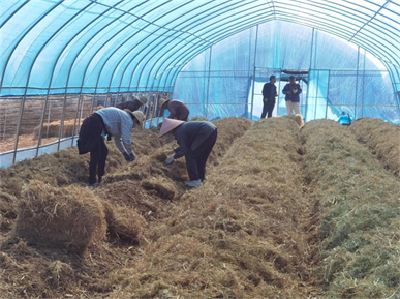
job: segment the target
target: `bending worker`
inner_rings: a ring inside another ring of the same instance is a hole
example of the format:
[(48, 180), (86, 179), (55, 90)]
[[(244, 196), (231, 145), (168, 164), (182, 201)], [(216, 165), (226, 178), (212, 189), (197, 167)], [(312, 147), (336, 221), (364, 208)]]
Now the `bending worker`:
[(282, 91), (285, 95), (285, 99), (287, 115), (291, 115), (293, 114), (293, 110), (295, 110), (295, 114), (301, 114), (300, 105), (300, 99), (299, 94), (301, 94), (302, 90), (299, 84), (297, 84), (294, 76), (290, 76), (289, 79), (289, 83), (285, 85)]
[(134, 112), (132, 111), (142, 110), (143, 106), (145, 106), (148, 101), (147, 97), (143, 96), (142, 95), (139, 99), (138, 97), (134, 96), (132, 100), (125, 101), (120, 103), (117, 106), (116, 104), (116, 108), (123, 110), (127, 110), (126, 109), (132, 112)]
[(190, 180), (190, 181), (185, 184), (190, 187), (194, 187), (201, 186), (205, 178), (207, 160), (217, 140), (217, 129), (215, 125), (208, 121), (186, 122), (178, 120), (164, 119), (160, 131), (160, 137), (167, 133), (172, 133), (180, 146), (174, 150), (166, 151), (167, 154), (175, 154), (175, 155), (166, 159), (165, 161), (168, 165), (172, 165), (175, 159), (185, 156), (187, 170)]
[(189, 115), (189, 111), (185, 104), (181, 101), (177, 100), (168, 100), (161, 98), (158, 103), (159, 108), (163, 110), (165, 109), (169, 111), (170, 113), (169, 117), (167, 118), (174, 119), (175, 119), (183, 121), (187, 121)]
[[(116, 108), (105, 108), (95, 112), (84, 120), (80, 131), (78, 143), (79, 152), (81, 155), (90, 152), (89, 175), (89, 187), (92, 188), (96, 187), (104, 174), (105, 163), (107, 155), (107, 149), (104, 143), (104, 136), (108, 135), (107, 140), (111, 140), (111, 136), (113, 136), (117, 147), (128, 162), (134, 160), (135, 156), (133, 152), (130, 138), (132, 129), (137, 125), (141, 126), (145, 118), (144, 114), (140, 111), (136, 111), (132, 112), (128, 110), (122, 111)], [(96, 169), (98, 176), (98, 182), (96, 182)]]

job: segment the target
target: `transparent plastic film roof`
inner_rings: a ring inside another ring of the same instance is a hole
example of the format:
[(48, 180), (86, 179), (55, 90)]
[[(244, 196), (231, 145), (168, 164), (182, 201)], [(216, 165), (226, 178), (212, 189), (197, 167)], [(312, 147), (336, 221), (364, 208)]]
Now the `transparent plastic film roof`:
[(389, 71), (395, 92), (400, 92), (400, 0), (376, 0), (372, 1), (358, 0), (349, 1), (331, 0), (316, 1), (260, 0), (168, 1), (94, 0), (0, 0), (1, 13), (0, 18), (1, 55), (0, 62), (0, 95), (22, 95), (68, 93), (117, 92), (153, 90), (171, 91), (180, 70), (192, 59), (222, 39), (259, 24), (275, 20), (298, 24), (337, 36), (353, 43), (378, 58)]

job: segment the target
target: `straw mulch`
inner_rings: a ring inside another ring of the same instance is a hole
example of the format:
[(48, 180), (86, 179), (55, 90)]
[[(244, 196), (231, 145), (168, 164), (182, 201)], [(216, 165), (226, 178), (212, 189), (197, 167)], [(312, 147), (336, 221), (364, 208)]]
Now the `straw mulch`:
[(209, 119), (205, 117), (197, 116), (195, 116), (189, 119), (191, 120), (188, 121), (209, 121)]
[(294, 120), (300, 127), (300, 130), (304, 125), (304, 120), (301, 114), (297, 114), (293, 115), (287, 115), (281, 116), (281, 117)]
[[(47, 123), (43, 123), (42, 134), (42, 138), (50, 138), (59, 137), (60, 131), (61, 121), (52, 121), (54, 122)], [(63, 132), (63, 137), (70, 137), (74, 135), (73, 129), (77, 130), (79, 121), (77, 120), (72, 119), (70, 120), (66, 120), (64, 121)], [(33, 140), (37, 140), (39, 136), (40, 125), (39, 125), (33, 128)]]
[[(75, 190), (86, 184), (88, 155), (78, 156), (76, 148), (18, 163), (7, 170), (1, 170), (2, 177), (0, 194), (2, 201), (0, 206), (2, 218), (8, 222), (2, 228), (0, 236), (1, 246), (0, 260), (2, 269), (6, 269), (8, 276), (1, 279), (0, 292), (7, 297), (46, 297), (50, 298), (70, 296), (75, 297), (98, 297), (114, 291), (110, 284), (112, 271), (134, 262), (145, 251), (155, 234), (149, 231), (150, 225), (163, 226), (164, 219), (168, 219), (179, 198), (187, 189), (182, 181), (187, 179), (186, 168), (183, 159), (178, 160), (173, 167), (167, 167), (163, 162), (166, 157), (163, 150), (172, 146), (166, 144), (164, 139), (159, 139), (156, 130), (134, 130), (132, 140), (137, 157), (134, 162), (126, 163), (121, 154), (115, 150), (113, 143), (107, 145), (110, 150), (107, 160), (108, 176), (95, 191), (84, 190), (90, 193), (93, 200), (99, 200), (103, 207), (105, 223), (107, 228), (105, 241), (87, 247), (84, 255), (76, 255), (73, 250), (67, 251), (63, 248), (48, 247), (47, 243), (41, 242), (37, 246), (28, 245), (24, 240), (12, 235), (18, 213), (18, 207), (25, 193), (21, 192), (21, 188), (28, 188), (31, 179), (38, 179), (46, 183), (57, 192), (71, 188)], [(232, 134), (222, 134), (220, 141), (232, 144), (234, 139), (243, 135), (246, 127), (239, 126), (235, 129), (229, 128)], [(176, 191), (173, 202), (163, 188), (167, 185)], [(21, 269), (24, 269), (23, 279), (21, 280)], [(238, 118), (239, 123), (244, 121)], [(108, 179), (115, 177), (114, 181)]]
[(301, 226), (301, 215), (307, 203), (303, 201), (301, 183), (303, 179), (301, 170), (302, 148), (298, 141), (299, 127), (294, 121), (280, 118), (261, 121), (257, 123), (235, 142), (220, 161), (220, 165), (211, 170), (204, 186), (186, 193), (178, 204), (172, 209), (169, 217), (150, 228), (147, 238), (151, 243), (139, 258), (125, 268), (116, 270), (112, 274), (110, 284), (117, 286), (112, 297), (117, 298), (130, 296), (144, 298), (155, 297), (159, 298), (174, 297), (214, 297), (275, 298), (279, 297), (306, 298), (312, 289), (307, 283), (310, 274), (307, 268), (308, 249)]
[(58, 188), (43, 183), (39, 181), (33, 180), (29, 185), (25, 186), (20, 203), (16, 227), (16, 234), (27, 241), (31, 244), (49, 247), (63, 248), (81, 253), (84, 253), (87, 247), (93, 243), (100, 243), (105, 237), (106, 226), (103, 208), (99, 200), (94, 197), (92, 192), (85, 188), (77, 187)]
[(322, 240), (321, 247), (322, 258), (319, 270), (321, 282), (325, 284), (325, 296), (332, 298), (396, 298), (400, 296), (400, 254), (400, 229), (400, 215), (399, 202), (400, 184), (396, 177), (382, 167), (374, 156), (364, 146), (357, 142), (357, 137), (346, 127), (340, 125), (333, 121), (323, 120), (308, 122), (302, 130), (302, 138), (307, 153), (305, 157), (305, 174), (312, 196), (319, 206), (320, 212), (319, 233)]
[(120, 242), (125, 242), (129, 244), (138, 245), (142, 240), (142, 232), (146, 225), (146, 220), (134, 210), (128, 207), (119, 206), (105, 201), (101, 201), (103, 206), (105, 215), (105, 219), (107, 223), (107, 228), (111, 238), (118, 240)]
[(385, 168), (390, 170), (396, 176), (400, 177), (400, 126), (386, 122), (380, 119), (376, 119), (362, 118), (354, 121), (350, 127), (351, 131), (355, 134), (360, 142), (368, 147), (372, 153), (376, 156), (383, 166)]

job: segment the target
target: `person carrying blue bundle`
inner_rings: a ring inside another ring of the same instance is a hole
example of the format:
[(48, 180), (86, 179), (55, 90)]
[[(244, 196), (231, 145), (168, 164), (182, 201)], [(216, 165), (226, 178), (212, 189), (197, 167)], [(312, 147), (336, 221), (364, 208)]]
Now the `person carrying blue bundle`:
[[(115, 108), (105, 108), (95, 112), (84, 120), (79, 135), (78, 146), (80, 155), (90, 152), (89, 175), (89, 188), (94, 188), (99, 184), (104, 173), (105, 163), (107, 155), (107, 149), (104, 143), (104, 136), (107, 135), (107, 140), (111, 140), (111, 136), (114, 137), (115, 144), (128, 162), (132, 161), (136, 158), (133, 152), (130, 138), (132, 129), (137, 125), (141, 126), (145, 118), (144, 114), (140, 111), (136, 111), (132, 112), (128, 110), (122, 110)], [(98, 182), (96, 182), (96, 169), (98, 176)]]
[(342, 112), (342, 113), (338, 120), (338, 123), (342, 125), (350, 125), (352, 121), (352, 119), (349, 114), (349, 113)]
[(185, 184), (190, 187), (194, 187), (201, 186), (205, 180), (206, 168), (206, 163), (211, 152), (217, 140), (217, 129), (215, 125), (207, 121), (202, 121), (186, 122), (178, 120), (168, 119), (164, 119), (160, 131), (159, 137), (161, 137), (167, 133), (172, 133), (180, 146), (173, 150), (169, 150), (165, 152), (167, 155), (174, 154), (174, 156), (170, 157), (165, 160), (166, 164), (172, 165), (175, 159), (185, 156), (187, 170), (190, 180), (190, 181)]

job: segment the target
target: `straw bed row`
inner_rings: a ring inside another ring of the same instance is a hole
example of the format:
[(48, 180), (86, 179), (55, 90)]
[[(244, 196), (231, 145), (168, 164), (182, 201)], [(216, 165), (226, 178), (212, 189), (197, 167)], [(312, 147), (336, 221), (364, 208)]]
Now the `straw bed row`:
[(380, 119), (368, 119), (364, 118), (356, 121), (350, 126), (351, 130), (357, 137), (359, 141), (367, 146), (372, 153), (376, 156), (383, 166), (384, 168), (388, 169), (396, 176), (400, 178), (400, 126), (386, 122)]
[(292, 120), (281, 118), (258, 122), (230, 147), (218, 166), (213, 169), (207, 177), (205, 185), (184, 195), (181, 202), (172, 209), (170, 216), (151, 228), (147, 236), (150, 244), (138, 260), (114, 272), (110, 284), (118, 286), (111, 297), (118, 298), (130, 296), (137, 297), (240, 297), (247, 298), (266, 297), (275, 298), (280, 296), (296, 298), (306, 297), (310, 288), (301, 277), (308, 277), (309, 273), (306, 264), (308, 248), (302, 234), (300, 217), (306, 205), (303, 201), (301, 185), (302, 180), (301, 163), (302, 148), (298, 140), (299, 126)]
[(317, 201), (320, 211), (319, 233), (322, 240), (321, 247), (322, 258), (319, 273), (321, 280), (325, 285), (325, 296), (329, 298), (383, 298), (399, 296), (400, 268), (399, 226), (400, 222), (399, 196), (400, 186), (398, 180), (389, 172), (382, 167), (374, 156), (363, 146), (357, 142), (357, 138), (347, 128), (328, 120), (320, 120), (307, 123), (302, 131), (302, 138), (306, 150), (305, 161), (305, 173), (312, 195)]

